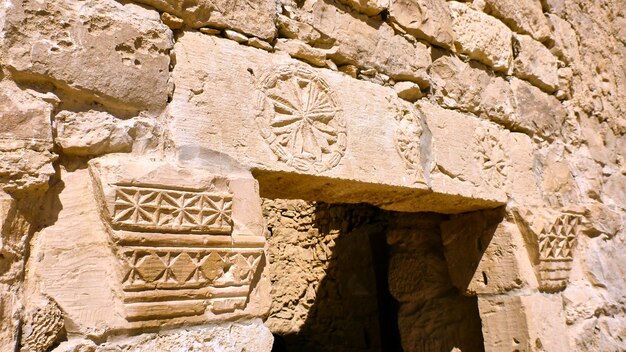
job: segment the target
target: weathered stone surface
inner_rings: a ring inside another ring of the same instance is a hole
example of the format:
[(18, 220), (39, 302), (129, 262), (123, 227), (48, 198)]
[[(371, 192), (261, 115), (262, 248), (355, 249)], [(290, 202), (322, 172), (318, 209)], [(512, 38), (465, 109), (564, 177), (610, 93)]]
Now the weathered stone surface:
[(121, 351), (134, 351), (139, 352), (160, 351), (193, 350), (197, 348), (202, 348), (208, 351), (270, 351), (273, 343), (273, 337), (260, 319), (251, 320), (208, 326), (204, 326), (168, 331), (162, 331), (158, 333), (148, 333), (137, 336), (124, 338), (97, 344), (90, 340), (84, 339), (76, 339), (61, 343), (53, 352), (78, 352), (89, 351), (98, 352)]
[[(505, 296), (479, 297), (478, 301), (483, 323), (483, 334), (485, 341), (485, 349), (493, 351), (517, 350), (534, 351), (571, 351), (570, 346), (566, 336), (561, 332), (566, 331), (565, 321), (561, 308), (563, 303), (559, 295), (534, 294), (527, 296)], [(551, 319), (545, 319), (548, 315)]]
[(127, 120), (120, 120), (105, 112), (90, 110), (86, 112), (75, 113), (67, 111), (61, 111), (55, 116), (56, 134), (55, 142), (62, 148), (63, 152), (70, 155), (93, 156), (110, 153), (129, 152), (134, 148), (140, 150), (155, 146), (158, 139), (158, 133), (154, 121), (149, 118), (134, 118)]
[(453, 17), (452, 28), (454, 33), (455, 45), (458, 52), (468, 55), (471, 59), (476, 60), (492, 68), (497, 71), (508, 73), (512, 63), (513, 55), (511, 48), (512, 38), (512, 31), (500, 22), (492, 17), (483, 13), (476, 11), (461, 3), (450, 1), (448, 4)]
[(478, 198), (491, 199), (497, 202), (503, 202), (506, 198), (507, 174), (510, 161), (504, 151), (504, 146), (508, 137), (507, 132), (494, 125), (466, 114), (444, 109), (429, 103), (420, 101), (417, 106), (424, 116), (432, 137), (430, 159), (429, 157), (430, 179), (432, 189), (436, 192), (446, 194), (458, 194), (470, 198)]
[[(626, 161), (626, 8), (620, 0), (484, 0), (468, 1), (418, 0), (219, 0), (55, 1), (14, 0), (0, 4), (0, 254), (0, 351), (246, 350), (349, 351), (626, 351), (625, 285)], [(264, 319), (277, 336), (275, 346), (258, 318)], [(272, 198), (265, 201), (263, 220), (259, 194)]]
[(371, 16), (378, 15), (389, 7), (390, 0), (338, 0), (341, 2), (349, 6), (355, 10), (364, 14)]
[(403, 82), (399, 82), (395, 84), (393, 88), (396, 92), (400, 98), (413, 102), (417, 101), (419, 99), (423, 96), (419, 86), (414, 83), (405, 81)]
[[(177, 163), (151, 161), (113, 155), (93, 160), (88, 170), (62, 171), (62, 177), (67, 183), (59, 197), (63, 206), (54, 225), (46, 228), (34, 238), (33, 250), (50, 254), (29, 263), (27, 282), (27, 296), (43, 294), (55, 300), (64, 314), (68, 334), (99, 336), (168, 325), (222, 321), (263, 316), (269, 308), (268, 280), (265, 274), (263, 224), (256, 183), (246, 171), (206, 169), (212, 163), (192, 158)], [(76, 214), (81, 214), (82, 222), (75, 222)]]
[[(71, 1), (49, 2), (44, 3), (16, 2), (7, 14), (6, 35), (9, 47), (5, 64), (23, 80), (37, 80), (48, 79), (59, 88), (72, 90), (72, 94), (83, 95), (102, 104), (124, 109), (158, 111), (163, 109), (167, 102), (170, 58), (169, 53), (172, 46), (172, 35), (170, 29), (161, 22), (157, 12), (131, 4), (124, 5), (112, 0), (101, 0), (86, 6)], [(98, 70), (89, 70), (85, 67), (98, 67)]]
[(0, 118), (3, 122), (0, 128), (0, 182), (3, 189), (10, 191), (32, 189), (47, 189), (47, 182), (54, 171), (52, 163), (57, 157), (51, 152), (52, 144), (52, 136), (51, 117), (54, 106), (54, 95), (43, 96), (35, 91), (21, 89), (11, 82), (1, 82), (0, 87)]
[(490, 211), (478, 212), (454, 217), (450, 220), (442, 223), (441, 228), (442, 240), (450, 274), (453, 284), (462, 292), (469, 295), (499, 294), (522, 288), (534, 288), (538, 286), (533, 270), (524, 252), (524, 245), (522, 237), (514, 222), (503, 220), (504, 212), (503, 208)]
[(446, 1), (442, 0), (392, 0), (389, 12), (392, 20), (397, 23), (410, 34), (447, 48), (452, 47), (454, 42), (454, 34), (452, 30), (452, 19)]
[[(388, 208), (420, 209), (424, 204), (436, 207), (441, 196), (406, 198), (410, 194), (416, 196), (428, 192), (427, 180), (423, 174), (422, 158), (429, 154), (428, 143), (417, 143), (428, 135), (422, 133), (421, 116), (412, 106), (398, 98), (393, 89), (350, 79), (344, 75), (326, 70), (313, 71), (290, 59), (237, 45), (222, 39), (187, 33), (177, 44), (176, 50), (180, 63), (174, 71), (178, 87), (169, 111), (173, 127), (172, 139), (178, 147), (197, 145), (210, 149), (219, 148), (238, 161), (253, 168), (256, 176), (267, 186), (261, 191), (267, 196), (278, 197), (296, 186), (300, 197), (335, 201), (340, 199), (351, 202), (367, 201)], [(436, 208), (447, 212), (456, 209), (473, 209), (477, 203), (496, 205), (504, 200), (503, 195), (494, 197), (491, 192), (477, 193), (448, 181), (448, 176), (434, 180), (433, 191), (443, 193), (442, 197), (468, 197), (456, 201), (451, 209)], [(314, 96), (324, 119), (316, 123), (311, 131), (298, 129), (302, 119), (295, 109), (303, 109), (297, 97), (303, 87)], [(359, 182), (378, 183), (391, 194), (382, 204), (376, 196), (377, 191), (369, 191)], [(481, 183), (473, 160), (449, 160), (460, 168), (471, 168), (476, 184)], [(216, 70), (226, 62), (240, 62), (245, 56), (247, 65), (233, 66), (230, 71)], [(294, 184), (290, 182), (292, 173), (304, 175), (310, 180), (305, 184)], [(215, 121), (228, 117), (228, 125), (207, 124), (202, 121)], [(213, 78), (210, 86), (197, 81), (198, 75)], [(213, 56), (204, 56), (198, 48), (213, 47)], [(461, 134), (466, 130), (456, 125), (453, 131), (449, 126), (441, 129)], [(297, 79), (307, 83), (300, 88), (293, 86)], [(381, 129), (387, 125), (397, 126), (396, 130)], [(373, 136), (365, 141), (358, 137), (365, 134)], [(393, 168), (394, 163), (401, 163), (405, 168)], [(230, 90), (226, 92), (219, 84), (227, 84)], [(357, 97), (351, 93), (357, 90), (364, 92)], [(430, 113), (437, 120), (439, 111)], [(215, 136), (210, 139), (204, 138), (207, 134)], [(352, 182), (357, 182), (352, 188), (347, 186)], [(358, 171), (369, 170), (366, 175)]]
[(513, 126), (517, 126), (520, 130), (531, 132), (550, 140), (554, 139), (558, 137), (565, 121), (567, 112), (556, 98), (546, 94), (539, 89), (522, 80), (512, 78), (510, 83), (517, 112), (516, 119)]
[(160, 11), (168, 12), (183, 19), (186, 24), (194, 28), (198, 28), (207, 26), (218, 28), (231, 28), (238, 31), (264, 39), (271, 39), (275, 36), (276, 30), (274, 24), (274, 20), (276, 16), (275, 0), (265, 0), (255, 1), (253, 6), (249, 3), (243, 0), (201, 0), (191, 3), (181, 0), (135, 0), (135, 2), (142, 3), (153, 7)]
[(550, 34), (550, 29), (542, 10), (542, 6), (540, 0), (524, 0), (520, 1), (514, 0), (485, 0), (485, 11), (501, 20), (515, 31), (520, 33), (529, 34), (535, 39), (542, 42), (546, 40)]
[[(430, 49), (424, 44), (417, 42), (410, 42), (403, 37), (395, 34), (393, 29), (388, 24), (363, 15), (346, 13), (339, 8), (325, 1), (309, 0), (300, 8), (296, 15), (300, 21), (308, 24), (324, 35), (335, 40), (327, 55), (338, 65), (354, 64), (364, 69), (373, 68), (395, 80), (413, 81), (423, 87), (428, 86), (428, 78), (426, 74), (426, 69), (431, 62), (430, 55)], [(360, 32), (358, 36), (353, 35)]]
[(549, 93), (553, 92), (558, 88), (559, 82), (557, 67), (557, 60), (544, 45), (528, 36), (522, 35), (515, 35), (513, 39), (514, 41), (513, 46), (516, 53), (513, 65), (513, 74), (518, 77), (526, 80)]

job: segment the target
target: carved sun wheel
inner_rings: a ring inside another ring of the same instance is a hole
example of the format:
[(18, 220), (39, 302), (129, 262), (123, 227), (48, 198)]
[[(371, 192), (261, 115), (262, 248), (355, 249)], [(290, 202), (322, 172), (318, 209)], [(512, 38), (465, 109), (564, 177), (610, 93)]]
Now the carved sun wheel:
[(259, 109), (257, 120), (262, 135), (278, 158), (298, 170), (322, 172), (331, 169), (339, 163), (346, 150), (346, 126), (334, 95), (326, 82), (311, 71), (302, 67), (285, 66), (266, 75), (260, 84), (257, 105)]

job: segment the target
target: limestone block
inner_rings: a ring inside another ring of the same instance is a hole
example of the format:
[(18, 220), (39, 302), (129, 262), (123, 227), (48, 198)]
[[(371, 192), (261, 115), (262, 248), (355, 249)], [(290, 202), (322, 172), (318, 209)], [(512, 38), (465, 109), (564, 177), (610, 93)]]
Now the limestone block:
[(388, 8), (390, 0), (338, 0), (347, 5), (353, 9), (359, 12), (369, 16), (374, 16), (379, 14)]
[(450, 274), (453, 284), (466, 295), (499, 294), (524, 287), (529, 288), (536, 288), (537, 284), (532, 267), (525, 253), (523, 239), (515, 223), (503, 219), (504, 209), (489, 210), (456, 216), (441, 224), (441, 235)]
[[(139, 117), (126, 120), (120, 120), (105, 112), (90, 110), (76, 113), (68, 111), (61, 111), (55, 116), (56, 136), (55, 142), (59, 145), (65, 154), (84, 156), (95, 156), (109, 153), (128, 152), (132, 150), (136, 139), (139, 145), (143, 143), (154, 144), (158, 134), (153, 119)], [(147, 147), (143, 144), (142, 148)]]
[(395, 84), (393, 88), (396, 92), (400, 98), (413, 102), (414, 102), (421, 98), (423, 95), (418, 85), (414, 83), (405, 81), (403, 82), (399, 82)]
[(32, 252), (35, 259), (29, 265), (26, 297), (48, 296), (56, 302), (64, 314), (65, 328), (70, 335), (94, 338), (158, 327), (210, 323), (263, 316), (269, 309), (269, 281), (266, 275), (264, 228), (256, 182), (247, 171), (227, 168), (216, 159), (204, 165), (202, 160), (168, 161), (112, 154), (90, 161), (90, 168), (69, 172), (62, 170), (61, 176), (66, 185), (58, 196), (62, 205), (56, 222), (42, 231), (34, 238)]
[(457, 193), (468, 198), (476, 198), (491, 199), (497, 202), (503, 202), (506, 198), (505, 188), (508, 184), (508, 170), (511, 162), (503, 150), (509, 137), (508, 132), (491, 123), (479, 119), (471, 115), (465, 114), (452, 110), (447, 110), (428, 102), (418, 101), (417, 106), (425, 117), (427, 125), (432, 136), (430, 159), (430, 178), (432, 190), (438, 193), (449, 194)]
[(97, 344), (90, 340), (84, 339), (74, 339), (62, 343), (50, 352), (80, 352), (87, 351), (98, 352), (121, 351), (147, 352), (156, 351), (191, 351), (199, 349), (206, 351), (243, 351), (268, 352), (272, 350), (273, 336), (260, 319), (254, 319), (216, 325), (206, 325), (198, 327), (158, 332), (160, 333), (147, 333), (137, 336), (133, 336)]
[[(220, 151), (252, 169), (262, 186), (262, 195), (273, 198), (283, 198), (294, 191), (302, 199), (313, 199), (332, 202), (368, 202), (390, 209), (436, 209), (446, 212), (497, 206), (504, 198), (494, 198), (492, 192), (476, 193), (465, 182), (438, 188), (443, 195), (430, 195), (422, 164), (430, 150), (423, 117), (412, 105), (398, 98), (394, 89), (352, 79), (339, 72), (312, 68), (282, 55), (273, 55), (219, 38), (186, 32), (176, 44), (178, 63), (173, 73), (177, 83), (177, 89), (169, 109), (172, 141), (182, 155), (201, 152), (202, 148)], [(476, 170), (475, 159), (471, 157), (454, 161), (464, 166)], [(465, 127), (451, 125), (445, 128), (465, 134)], [(458, 153), (467, 154), (466, 148), (459, 146)], [(455, 201), (442, 202), (447, 196)], [(211, 48), (211, 55), (206, 55), (206, 48)]]
[(432, 86), (437, 103), (442, 106), (447, 108), (458, 109), (477, 114), (482, 112), (481, 100), (484, 91), (490, 83), (492, 78), (485, 66), (477, 66), (476, 62), (466, 63), (462, 61), (457, 57), (445, 55), (435, 60), (429, 69), (432, 79)]
[(102, 104), (124, 109), (158, 111), (164, 108), (167, 101), (170, 57), (169, 53), (173, 42), (171, 30), (160, 21), (158, 13), (133, 4), (124, 5), (112, 0), (98, 0), (87, 4), (71, 1), (39, 2), (16, 2), (7, 17), (6, 34), (10, 44), (7, 66), (17, 73), (16, 78), (25, 80), (39, 79), (51, 82), (61, 89), (69, 89), (74, 96), (93, 99)]
[(558, 137), (567, 114), (560, 102), (554, 97), (546, 93), (526, 82), (515, 78), (511, 78), (510, 83), (515, 101), (516, 115), (515, 126), (517, 126), (523, 131), (527, 131), (550, 140)]
[(518, 207), (513, 210), (515, 221), (523, 235), (530, 260), (534, 267), (536, 275), (540, 285), (539, 287), (542, 292), (555, 292), (563, 290), (566, 286), (568, 281), (578, 237), (582, 229), (581, 223), (583, 219), (580, 210)]
[(310, 0), (306, 2), (297, 14), (301, 21), (310, 25), (326, 36), (335, 39), (334, 45), (328, 55), (337, 65), (355, 64), (361, 68), (368, 69), (373, 68), (397, 81), (411, 81), (417, 83), (423, 88), (429, 86), (426, 70), (431, 63), (430, 48), (419, 42), (411, 43), (403, 37), (395, 34), (394, 29), (384, 22), (358, 14), (350, 14), (324, 1)]
[(514, 350), (525, 351), (571, 351), (567, 337), (565, 321), (562, 311), (563, 302), (560, 295), (554, 295), (537, 293), (529, 296), (506, 296), (502, 295), (490, 296), (479, 296), (478, 302), (483, 328), (485, 351), (501, 352)]
[(267, 40), (274, 39), (276, 32), (274, 23), (276, 16), (276, 5), (274, 0), (254, 0), (254, 6), (245, 0), (199, 0), (191, 3), (181, 0), (135, 0), (133, 1), (151, 6), (158, 10), (170, 13), (183, 19), (185, 23), (191, 27), (196, 28), (208, 26), (223, 29), (228, 28)]
[(580, 56), (577, 36), (571, 24), (565, 20), (553, 14), (548, 14), (547, 17), (551, 31), (551, 39), (554, 44), (551, 50), (552, 53), (567, 64), (571, 64), (580, 60)]
[(514, 35), (514, 49), (516, 53), (513, 65), (513, 74), (518, 77), (527, 80), (534, 85), (549, 93), (553, 92), (558, 88), (559, 82), (559, 78), (557, 68), (557, 59), (544, 45), (525, 35)]
[(452, 30), (452, 20), (448, 6), (444, 0), (392, 0), (389, 12), (391, 19), (397, 23), (410, 34), (418, 38), (424, 39), (441, 46), (448, 48), (452, 47), (454, 42), (454, 34)]
[(550, 29), (547, 20), (543, 13), (540, 0), (485, 0), (485, 12), (490, 14), (501, 20), (516, 32), (530, 35), (535, 39), (543, 42), (550, 36)]
[(492, 68), (497, 71), (508, 73), (512, 63), (513, 55), (511, 48), (512, 38), (512, 34), (511, 30), (498, 20), (486, 14), (470, 9), (467, 5), (457, 2), (451, 1), (448, 2), (453, 18), (452, 26), (455, 37), (455, 46), (458, 52), (468, 55), (471, 59), (476, 60)]
[(52, 137), (51, 116), (55, 105), (45, 100), (53, 100), (53, 96), (42, 96), (36, 92), (19, 88), (15, 84), (5, 81), (0, 84), (0, 119), (3, 123), (0, 127), (0, 181), (2, 188), (11, 191), (37, 188), (45, 189), (50, 176), (55, 173), (51, 163), (57, 158), (50, 151), (52, 147)]
[(312, 47), (307, 44), (295, 39), (285, 39), (279, 38), (274, 46), (277, 51), (283, 51), (289, 54), (291, 57), (302, 60), (315, 66), (322, 67), (326, 66), (326, 53), (324, 50)]

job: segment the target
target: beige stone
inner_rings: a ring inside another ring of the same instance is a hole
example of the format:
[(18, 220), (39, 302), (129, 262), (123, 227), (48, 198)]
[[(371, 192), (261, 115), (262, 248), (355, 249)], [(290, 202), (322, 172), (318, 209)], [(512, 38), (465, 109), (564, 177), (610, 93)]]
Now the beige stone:
[(566, 111), (558, 100), (554, 97), (546, 94), (537, 88), (524, 81), (515, 78), (510, 81), (517, 112), (515, 124), (523, 131), (528, 131), (550, 140), (558, 137), (566, 117)]
[(490, 296), (479, 297), (478, 303), (483, 323), (483, 334), (485, 341), (485, 349), (491, 351), (523, 350), (528, 351), (571, 351), (568, 339), (563, 333), (566, 329), (565, 321), (561, 308), (563, 304), (560, 295), (534, 294), (527, 296)]
[(207, 26), (218, 28), (231, 28), (237, 31), (264, 39), (271, 39), (275, 36), (276, 30), (274, 26), (274, 20), (276, 16), (275, 1), (267, 0), (256, 1), (254, 6), (250, 6), (246, 1), (240, 0), (220, 0), (216, 1), (200, 0), (191, 5), (181, 0), (135, 0), (136, 2), (151, 6), (161, 11), (167, 12), (183, 19), (186, 24), (194, 28), (198, 28)]
[(506, 0), (484, 0), (486, 5), (485, 11), (501, 20), (516, 32), (532, 35), (531, 36), (535, 39), (542, 42), (546, 40), (550, 34), (550, 29), (546, 18), (543, 13), (540, 0), (524, 0), (520, 1)]
[[(120, 120), (107, 113), (92, 110), (82, 113), (74, 113), (67, 111), (61, 111), (55, 117), (56, 135), (55, 142), (62, 148), (63, 152), (69, 155), (79, 155), (83, 156), (132, 151), (134, 144), (136, 149), (156, 146), (156, 140), (159, 136), (154, 122), (147, 118), (134, 118), (127, 120)], [(141, 145), (143, 140), (147, 145)]]
[(514, 210), (515, 221), (523, 234), (530, 259), (535, 269), (541, 292), (554, 292), (563, 290), (567, 284), (571, 268), (576, 245), (582, 228), (581, 224), (583, 220), (581, 214), (568, 209), (562, 210), (557, 210), (541, 208), (520, 208)]
[(454, 42), (454, 34), (452, 30), (452, 19), (447, 5), (444, 0), (392, 0), (389, 12), (392, 20), (396, 22), (410, 34), (441, 46), (448, 48), (452, 47)]
[(448, 221), (442, 223), (442, 240), (450, 274), (453, 284), (462, 292), (469, 295), (502, 294), (508, 291), (533, 288), (538, 286), (531, 266), (524, 252), (524, 245), (522, 237), (514, 222), (503, 220), (504, 212), (503, 208), (496, 210), (472, 213), (455, 217)]
[[(55, 225), (47, 228), (36, 236), (33, 247), (36, 251), (55, 253), (38, 259), (29, 266), (27, 297), (42, 294), (54, 299), (65, 315), (67, 333), (95, 336), (160, 326), (222, 321), (263, 316), (268, 309), (269, 299), (263, 261), (264, 243), (262, 221), (256, 183), (245, 171), (212, 169), (212, 174), (201, 170), (212, 164), (193, 158), (176, 163), (158, 162), (118, 156), (93, 159), (88, 170), (63, 171), (63, 177), (68, 183), (59, 197), (65, 205)], [(77, 212), (86, 222), (74, 223)], [(73, 229), (63, 236), (57, 234), (65, 231), (68, 227)]]
[[(373, 68), (397, 81), (405, 80), (417, 83), (422, 87), (428, 86), (428, 78), (426, 74), (426, 70), (431, 61), (429, 48), (421, 43), (411, 43), (401, 36), (395, 34), (393, 29), (385, 23), (362, 15), (347, 13), (336, 7), (323, 1), (309, 0), (303, 5), (298, 14), (299, 19), (327, 36), (336, 39), (328, 55), (337, 65), (354, 64), (363, 69)], [(358, 36), (353, 35), (360, 32)]]
[(164, 11), (161, 15), (161, 19), (163, 22), (165, 24), (173, 30), (182, 28), (184, 24), (184, 21), (180, 18), (172, 15)]
[(369, 16), (374, 16), (379, 14), (388, 8), (390, 0), (338, 0), (343, 3), (349, 6), (353, 9)]
[(326, 51), (312, 47), (298, 40), (294, 39), (288, 40), (279, 38), (275, 45), (275, 49), (279, 51), (283, 51), (289, 54), (291, 57), (302, 60), (317, 67), (322, 67), (326, 66)]
[(52, 128), (50, 123), (54, 106), (54, 96), (43, 97), (35, 91), (21, 89), (10, 82), (1, 82), (0, 87), (0, 117), (3, 123), (0, 129), (0, 180), (2, 189), (11, 191), (33, 189), (46, 189), (49, 178), (54, 174), (52, 163), (56, 159), (56, 155), (51, 153), (52, 145)]
[[(73, 95), (84, 95), (102, 104), (137, 111), (141, 110), (160, 111), (166, 106), (169, 89), (169, 52), (172, 47), (172, 34), (170, 29), (161, 22), (157, 12), (131, 4), (124, 5), (111, 0), (100, 0), (82, 8), (79, 3), (68, 1), (41, 4), (22, 2), (15, 3), (8, 15), (7, 36), (11, 42), (6, 65), (24, 80), (48, 78), (60, 89), (68, 89)], [(99, 70), (86, 70), (85, 67), (99, 67)]]
[(547, 48), (527, 35), (515, 35), (513, 46), (516, 53), (513, 63), (513, 74), (518, 77), (526, 80), (549, 93), (553, 92), (558, 88), (559, 82), (557, 67), (557, 58), (553, 56)]
[(211, 351), (271, 351), (274, 336), (264, 327), (260, 318), (246, 321), (218, 324), (210, 326), (200, 326), (191, 328), (162, 331), (158, 333), (148, 333), (137, 336), (127, 337), (113, 341), (97, 344), (90, 340), (84, 339), (76, 339), (64, 342), (51, 351), (55, 352), (77, 352), (90, 351), (97, 352), (120, 351), (135, 351), (139, 352), (160, 350), (193, 349), (200, 347), (207, 348)]
[[(423, 173), (422, 157), (428, 158), (428, 143), (417, 143), (428, 134), (422, 134), (421, 115), (413, 107), (399, 99), (392, 89), (350, 79), (344, 75), (325, 70), (314, 71), (281, 56), (272, 57), (262, 52), (235, 45), (230, 41), (188, 33), (177, 44), (177, 53), (180, 63), (174, 71), (178, 88), (169, 112), (174, 127), (172, 137), (180, 153), (197, 150), (196, 144), (208, 149), (219, 148), (234, 159), (253, 168), (256, 176), (269, 186), (262, 190), (263, 194), (276, 197), (296, 189), (301, 198), (313, 197), (326, 200), (340, 199), (339, 195), (350, 202), (367, 201), (389, 208), (413, 209), (440, 204), (438, 195), (416, 198), (406, 198), (403, 189), (416, 195), (428, 192), (427, 180)], [(286, 134), (287, 129), (276, 118), (293, 114), (288, 104), (300, 104), (293, 94), (299, 94), (291, 85), (298, 80), (308, 89), (314, 89), (325, 115), (324, 126), (307, 133)], [(455, 203), (453, 208), (472, 209), (481, 203), (495, 206), (504, 200), (504, 193), (490, 192), (477, 193), (459, 186), (465, 182), (453, 183), (447, 175), (433, 176), (433, 191), (442, 193), (441, 197), (468, 197)], [(214, 84), (207, 86), (198, 85), (197, 74), (213, 77), (214, 82), (228, 82), (231, 92), (239, 99), (215, 98), (215, 94), (224, 94), (224, 90)], [(454, 167), (471, 169), (473, 182), (481, 184), (475, 159), (450, 160)], [(395, 196), (386, 195), (384, 204), (379, 202), (375, 191), (369, 191), (358, 182), (379, 183)], [(241, 61), (244, 57), (249, 61), (246, 65), (234, 67), (229, 72), (215, 69), (224, 63)], [(292, 183), (285, 173), (305, 174), (308, 180), (305, 184)], [(198, 121), (213, 121), (223, 117), (228, 117), (229, 127), (202, 123)], [(214, 47), (211, 57), (202, 56), (197, 48)], [(382, 130), (387, 123), (398, 127), (396, 131)], [(438, 111), (428, 111), (429, 115), (439, 123)], [(465, 128), (455, 124), (454, 133), (465, 133)], [(241, 77), (237, 79), (216, 78), (226, 74)], [(360, 116), (377, 116), (383, 124)], [(351, 92), (361, 90), (370, 93), (354, 96)], [(392, 167), (394, 162), (405, 166), (401, 169)], [(352, 182), (357, 182), (353, 189), (346, 186)], [(211, 139), (204, 138), (207, 133), (216, 137)], [(366, 141), (358, 136), (373, 136)], [(323, 180), (313, 176), (320, 174), (324, 175)], [(357, 170), (369, 170), (366, 175)], [(364, 113), (361, 106), (369, 107)], [(440, 129), (451, 131), (449, 126)], [(256, 121), (249, 118), (256, 115)]]
[(393, 88), (396, 92), (400, 98), (413, 102), (414, 102), (421, 98), (423, 95), (418, 85), (414, 83), (405, 81), (403, 82), (399, 82), (395, 84)]
[(513, 55), (511, 48), (512, 32), (503, 24), (490, 16), (474, 10), (461, 3), (450, 1), (448, 4), (453, 17), (452, 26), (455, 37), (455, 46), (458, 52), (468, 55), (471, 59), (476, 60), (492, 68), (497, 71), (508, 73), (512, 63)]

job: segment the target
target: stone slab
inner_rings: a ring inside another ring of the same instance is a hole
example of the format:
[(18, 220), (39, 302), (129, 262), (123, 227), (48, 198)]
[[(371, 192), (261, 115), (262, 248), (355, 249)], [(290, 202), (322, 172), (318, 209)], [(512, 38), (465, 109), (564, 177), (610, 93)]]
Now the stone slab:
[[(450, 182), (438, 176), (432, 180), (434, 189), (440, 194), (429, 194), (430, 179), (423, 166), (433, 157), (423, 113), (399, 98), (393, 89), (353, 79), (340, 73), (324, 69), (313, 69), (284, 55), (271, 55), (261, 50), (242, 46), (224, 39), (188, 32), (180, 37), (176, 45), (178, 64), (173, 72), (177, 86), (169, 111), (172, 141), (183, 158), (186, 153), (202, 153), (201, 149), (218, 150), (251, 169), (261, 184), (262, 195), (266, 197), (283, 197), (296, 194), (302, 199), (312, 199), (333, 202), (367, 202), (395, 210), (423, 210), (451, 212), (493, 207), (505, 201), (505, 193), (491, 187), (479, 192), (481, 174), (473, 155), (449, 162), (472, 171), (473, 182)], [(451, 130), (459, 136), (475, 125), (461, 126), (457, 124), (440, 128)], [(429, 116), (433, 124), (442, 119), (437, 111)], [(468, 154), (460, 142), (449, 140), (458, 144), (457, 154)], [(441, 135), (440, 148), (452, 135)], [(441, 160), (452, 154), (439, 149)]]

